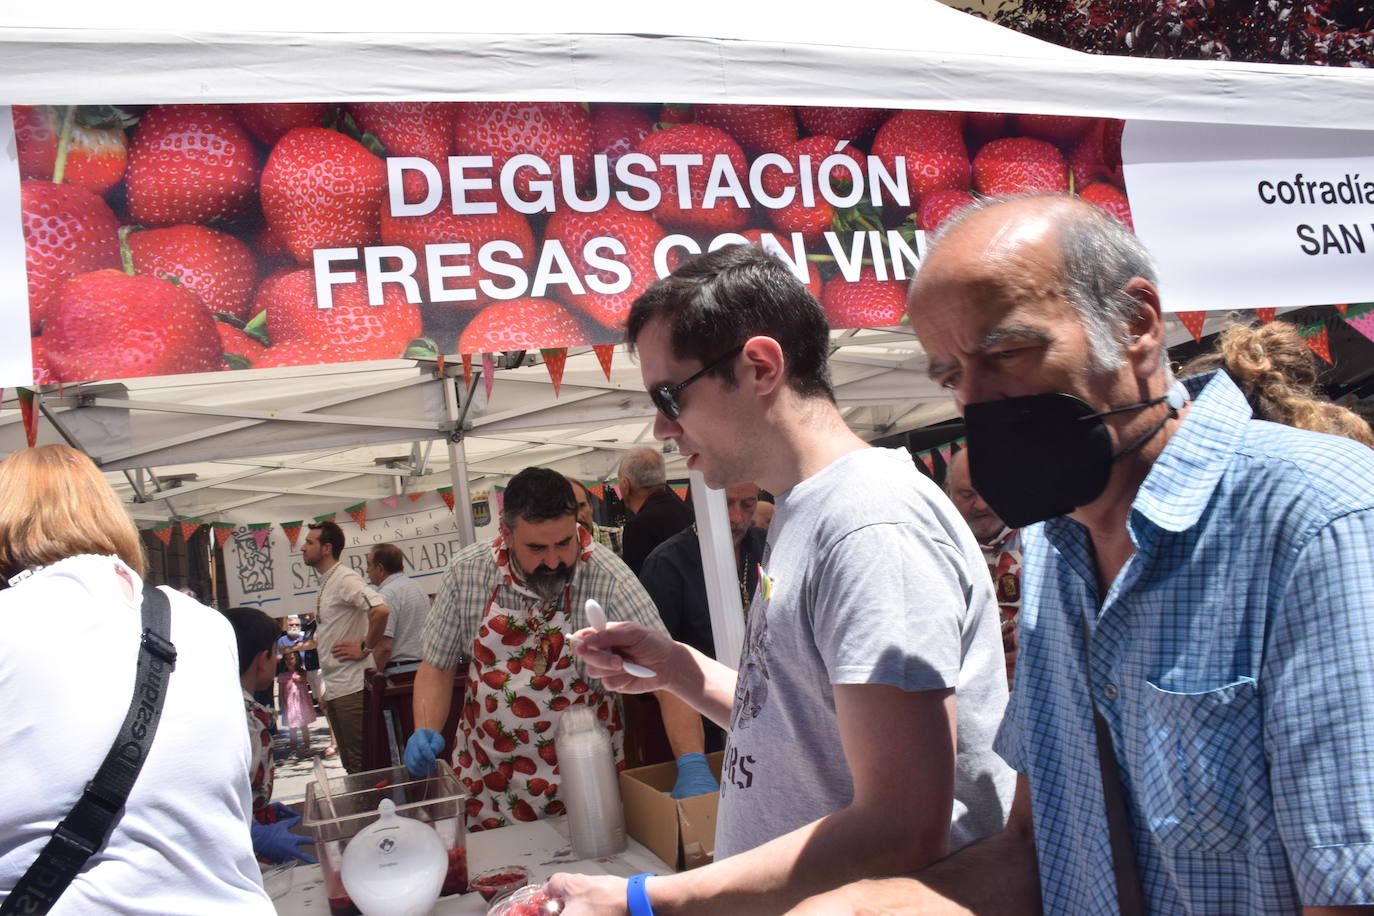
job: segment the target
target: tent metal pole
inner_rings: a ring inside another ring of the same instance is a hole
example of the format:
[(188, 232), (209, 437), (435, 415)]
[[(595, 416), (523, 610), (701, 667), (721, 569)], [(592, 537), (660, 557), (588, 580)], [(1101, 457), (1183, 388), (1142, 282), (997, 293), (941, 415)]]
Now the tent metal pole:
[(445, 378), (441, 379), (449, 419), (454, 425), (447, 439), (451, 478), (454, 500), (454, 509), (460, 540), (464, 546), (474, 543), (476, 539), (472, 516), (465, 449), (462, 426), (462, 418), (457, 391), (457, 378)]
[(745, 626), (733, 542), (731, 537), (725, 491), (708, 489), (699, 471), (690, 471), (690, 480), (692, 500), (696, 516), (711, 623), (717, 660), (733, 668), (738, 666), (744, 644)]

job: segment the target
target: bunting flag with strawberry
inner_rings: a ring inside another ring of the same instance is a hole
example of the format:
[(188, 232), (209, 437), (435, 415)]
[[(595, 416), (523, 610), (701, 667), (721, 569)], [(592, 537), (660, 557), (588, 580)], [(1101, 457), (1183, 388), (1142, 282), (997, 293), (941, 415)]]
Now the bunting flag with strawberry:
[(689, 486), (688, 484), (673, 484), (671, 487), (675, 494), (681, 499), (686, 500), (688, 492)]
[(623, 499), (620, 488), (618, 482), (613, 482), (609, 484), (617, 499)]
[(505, 487), (497, 485), (494, 489), (496, 497), (498, 514), (504, 513), (504, 497)]
[(1257, 308), (1253, 310), (1262, 324), (1268, 324), (1275, 320), (1276, 314), (1276, 308)]
[(611, 381), (611, 370), (615, 347), (613, 344), (599, 344), (592, 347), (602, 368), (607, 381)]
[(384, 497), (381, 501), (390, 508), (394, 508), (397, 506), (399, 497), (395, 496), (388, 497)]
[(36, 442), (37, 428), (37, 408), (35, 392), (31, 389), (20, 387), (17, 391), (20, 403), (21, 414), (28, 447), (33, 448)]
[(235, 526), (233, 522), (212, 522), (211, 526), (215, 542), (216, 548), (222, 548), (224, 544), (231, 535)]
[(152, 533), (166, 546), (170, 546), (173, 530), (173, 521), (168, 521), (155, 526), (151, 529)]
[(452, 486), (448, 486), (437, 489), (437, 491), (450, 511), (453, 511), (455, 504), (455, 499)]
[(180, 529), (182, 534), (183, 540), (188, 543), (200, 527), (205, 524), (202, 518), (184, 518), (179, 520)]
[(412, 492), (407, 495), (410, 501), (414, 502), (420, 499), (423, 493), (419, 492)]
[(926, 450), (918, 453), (917, 457), (922, 461), (931, 475), (933, 476), (935, 472), (933, 456), (931, 450)]
[(1176, 318), (1180, 321), (1189, 332), (1195, 341), (1200, 342), (1203, 335), (1203, 329), (1206, 316), (1206, 311), (1174, 312)]
[(461, 355), (461, 359), (464, 384), (464, 393), (471, 391), (472, 355), (466, 353)]
[(555, 396), (558, 397), (566, 364), (567, 354), (567, 347), (562, 348), (542, 348), (540, 352), (551, 380)]
[(256, 546), (260, 551), (269, 539), (270, 535), (271, 523), (254, 523), (247, 526), (254, 540)]
[(343, 510), (357, 523), (362, 530), (366, 530), (366, 501), (347, 507)]
[(483, 353), (481, 361), (485, 397), (489, 402), (491, 397), (492, 389), (494, 383), (495, 363), (493, 354), (489, 353)]
[(587, 489), (599, 500), (605, 500), (605, 482), (598, 482), (592, 485)]
[(1374, 341), (1374, 302), (1349, 305), (1343, 318), (1350, 326), (1369, 339)]
[(331, 522), (335, 520), (337, 514), (336, 512), (333, 512), (314, 517), (313, 521), (317, 523), (322, 523), (327, 521)]
[(1329, 364), (1333, 364), (1329, 346), (1328, 328), (1324, 322), (1319, 322), (1300, 328), (1299, 333), (1312, 351)]
[(938, 453), (946, 465), (949, 464), (952, 454), (952, 443), (948, 443), (937, 448)]
[(284, 522), (279, 524), (285, 534), (293, 551), (297, 546), (298, 538), (303, 525), (303, 520), (296, 520), (298, 521)]
[(1335, 304), (1335, 309), (1343, 316), (1347, 315), (1350, 307), (1348, 304)]

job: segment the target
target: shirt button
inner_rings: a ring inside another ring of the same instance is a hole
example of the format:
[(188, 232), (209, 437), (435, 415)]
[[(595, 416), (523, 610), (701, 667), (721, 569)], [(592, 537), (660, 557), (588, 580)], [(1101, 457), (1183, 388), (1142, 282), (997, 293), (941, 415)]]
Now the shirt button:
[(1103, 688), (1103, 694), (1107, 700), (1115, 700), (1118, 696), (1118, 692), (1117, 688), (1114, 684), (1108, 683)]

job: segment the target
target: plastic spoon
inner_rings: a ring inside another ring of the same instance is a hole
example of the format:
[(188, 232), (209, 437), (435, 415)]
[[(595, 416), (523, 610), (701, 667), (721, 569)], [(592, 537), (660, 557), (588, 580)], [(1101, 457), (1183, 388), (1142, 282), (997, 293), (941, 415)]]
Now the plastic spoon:
[[(585, 605), (586, 616), (593, 629), (600, 631), (605, 629), (608, 621), (604, 610), (596, 600), (588, 598)], [(645, 678), (656, 677), (656, 672), (650, 668), (622, 659), (623, 668), (626, 673), (636, 677)]]

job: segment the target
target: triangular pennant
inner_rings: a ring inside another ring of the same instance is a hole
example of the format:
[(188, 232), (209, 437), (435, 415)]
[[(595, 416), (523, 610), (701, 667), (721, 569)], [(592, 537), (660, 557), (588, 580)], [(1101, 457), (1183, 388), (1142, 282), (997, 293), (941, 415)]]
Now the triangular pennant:
[(413, 492), (406, 495), (413, 502), (419, 500), (423, 496), (423, 492)]
[(1276, 308), (1259, 308), (1253, 309), (1262, 324), (1268, 324), (1275, 320), (1276, 314)]
[(332, 512), (323, 515), (314, 517), (313, 521), (317, 523), (322, 523), (328, 521), (334, 521), (337, 514), (336, 512)]
[(620, 487), (618, 483), (609, 484), (617, 499), (623, 499), (621, 492)]
[(482, 353), (482, 370), (485, 398), (490, 401), (492, 389), (494, 383), (495, 361), (493, 355), (489, 353)]
[(604, 500), (605, 496), (605, 482), (601, 482), (591, 485), (588, 489), (598, 500)]
[(1196, 342), (1200, 342), (1203, 332), (1203, 328), (1206, 316), (1206, 311), (1190, 311), (1186, 312), (1174, 312), (1175, 316), (1189, 332)]
[(359, 525), (361, 529), (366, 530), (366, 502), (364, 501), (350, 507), (346, 507), (345, 510), (355, 522)]
[(946, 444), (937, 448), (938, 453), (946, 465), (949, 464), (951, 457), (951, 444)]
[(445, 375), (445, 356), (440, 352), (436, 357), (436, 370), (439, 378), (443, 378)]
[(504, 514), (504, 488), (498, 487), (496, 488), (496, 497), (498, 514)]
[(565, 367), (567, 355), (567, 348), (542, 348), (540, 352), (551, 379), (556, 398), (558, 396)]
[(455, 504), (455, 499), (452, 486), (439, 488), (438, 492), (450, 511), (453, 511)]
[(465, 393), (471, 389), (472, 358), (471, 354), (464, 353), (461, 356), (464, 384), (464, 391)]
[(235, 526), (233, 522), (213, 522), (211, 525), (215, 540), (216, 547), (221, 548), (225, 542), (231, 535)]
[(1321, 358), (1329, 364), (1333, 363), (1330, 353), (1327, 326), (1323, 323), (1317, 323), (1303, 328), (1299, 332), (1309, 347)]
[(184, 541), (189, 542), (198, 529), (204, 524), (203, 520), (197, 518), (195, 519), (183, 519), (179, 522), (182, 535)]
[(930, 450), (926, 450), (919, 453), (917, 456), (927, 468), (931, 475), (934, 475), (934, 462), (932, 453)]
[(1345, 321), (1363, 335), (1374, 341), (1374, 303), (1364, 303), (1356, 305), (1349, 306), (1345, 316)]
[(604, 374), (608, 381), (611, 379), (611, 370), (615, 347), (615, 344), (599, 344), (592, 347), (600, 363)]
[(20, 403), (22, 419), (28, 447), (33, 448), (36, 442), (37, 428), (37, 406), (35, 400), (35, 392), (31, 389), (20, 387), (17, 391)]
[(1333, 307), (1335, 307), (1339, 313), (1343, 316), (1347, 315), (1350, 307), (1348, 304), (1337, 304)]
[(688, 492), (689, 486), (688, 484), (672, 484), (671, 488), (681, 500), (686, 500)]
[(382, 502), (389, 507), (395, 508), (398, 502), (398, 497), (394, 496), (382, 498)]
[(252, 530), (253, 539), (256, 545), (259, 550), (263, 549), (270, 536), (270, 527), (265, 527), (260, 530)]
[(173, 523), (169, 521), (156, 526), (151, 529), (154, 535), (165, 545), (170, 545), (173, 529)]
[(303, 525), (303, 521), (282, 522), (280, 524), (293, 550), (297, 547), (298, 538)]

